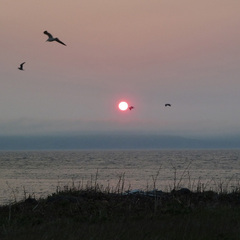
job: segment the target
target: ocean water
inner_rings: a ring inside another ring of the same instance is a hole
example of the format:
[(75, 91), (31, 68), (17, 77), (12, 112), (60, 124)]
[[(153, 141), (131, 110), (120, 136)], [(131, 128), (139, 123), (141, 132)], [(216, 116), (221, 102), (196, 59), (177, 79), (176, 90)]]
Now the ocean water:
[(187, 187), (193, 190), (199, 189), (219, 191), (226, 190), (230, 191), (240, 186), (240, 150), (135, 150), (127, 150), (109, 151), (28, 151), (0, 152), (0, 204), (6, 204), (20, 200), (30, 195), (38, 198), (47, 196), (53, 193), (58, 189), (62, 189), (73, 186), (77, 188), (88, 186), (95, 186), (96, 183), (104, 188), (109, 187), (113, 190), (118, 189), (119, 185), (125, 189), (123, 190), (134, 189), (150, 190), (154, 188), (165, 191), (169, 191), (174, 187)]

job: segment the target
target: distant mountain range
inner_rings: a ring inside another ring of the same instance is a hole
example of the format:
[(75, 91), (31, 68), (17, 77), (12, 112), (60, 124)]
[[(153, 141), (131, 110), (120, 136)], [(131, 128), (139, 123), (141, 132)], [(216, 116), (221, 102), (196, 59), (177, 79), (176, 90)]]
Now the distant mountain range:
[(4, 136), (0, 137), (0, 150), (51, 150), (94, 149), (196, 149), (203, 148), (207, 149), (230, 148), (240, 148), (240, 136), (235, 137), (207, 138), (192, 138), (173, 136), (164, 136), (137, 134), (112, 134), (103, 134), (89, 135), (72, 136)]

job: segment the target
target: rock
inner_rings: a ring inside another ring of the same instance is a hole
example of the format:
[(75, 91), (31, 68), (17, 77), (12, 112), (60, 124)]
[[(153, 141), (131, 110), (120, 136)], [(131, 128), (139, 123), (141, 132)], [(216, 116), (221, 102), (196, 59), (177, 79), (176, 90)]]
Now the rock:
[(24, 203), (31, 204), (37, 204), (38, 202), (35, 198), (31, 198), (30, 195), (24, 202)]
[(172, 190), (172, 192), (170, 193), (181, 195), (186, 195), (191, 193), (191, 191), (187, 188), (182, 188), (179, 190)]

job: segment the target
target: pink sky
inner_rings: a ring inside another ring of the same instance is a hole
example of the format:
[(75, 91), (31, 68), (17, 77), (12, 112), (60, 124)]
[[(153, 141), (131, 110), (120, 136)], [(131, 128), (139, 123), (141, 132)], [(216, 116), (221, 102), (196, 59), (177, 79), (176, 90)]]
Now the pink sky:
[[(240, 53), (239, 49), (240, 37), (240, 2), (235, 0), (204, 0), (200, 1), (184, 0), (133, 0), (129, 1), (95, 0), (77, 1), (73, 0), (29, 1), (31, 0), (13, 1), (1, 0), (0, 24), (2, 33), (0, 41), (1, 46), (0, 69), (1, 82), (0, 95), (0, 135), (17, 134), (41, 134), (72, 131), (80, 133), (86, 131), (138, 131), (180, 135), (219, 135), (239, 134), (240, 125), (240, 113), (239, 109), (240, 97), (239, 91), (240, 87)], [(136, 107), (133, 111), (121, 112), (117, 107), (120, 100), (125, 100)], [(48, 37), (42, 33), (45, 29), (67, 44), (66, 47), (55, 42), (45, 42)], [(22, 61), (26, 61), (24, 73), (17, 68)], [(163, 107), (166, 102), (173, 103), (171, 108)]]

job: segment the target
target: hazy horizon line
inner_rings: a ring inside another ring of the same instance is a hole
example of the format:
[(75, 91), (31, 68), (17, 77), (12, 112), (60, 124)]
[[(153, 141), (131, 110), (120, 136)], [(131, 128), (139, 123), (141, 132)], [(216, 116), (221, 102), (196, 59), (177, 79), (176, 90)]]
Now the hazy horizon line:
[(219, 149), (240, 148), (240, 135), (230, 138), (231, 137), (199, 138), (165, 135), (161, 135), (125, 134), (114, 135), (106, 134), (99, 134), (97, 135), (70, 135), (62, 136), (64, 135), (40, 136), (0, 136), (0, 150), (63, 150), (104, 149), (168, 149)]

